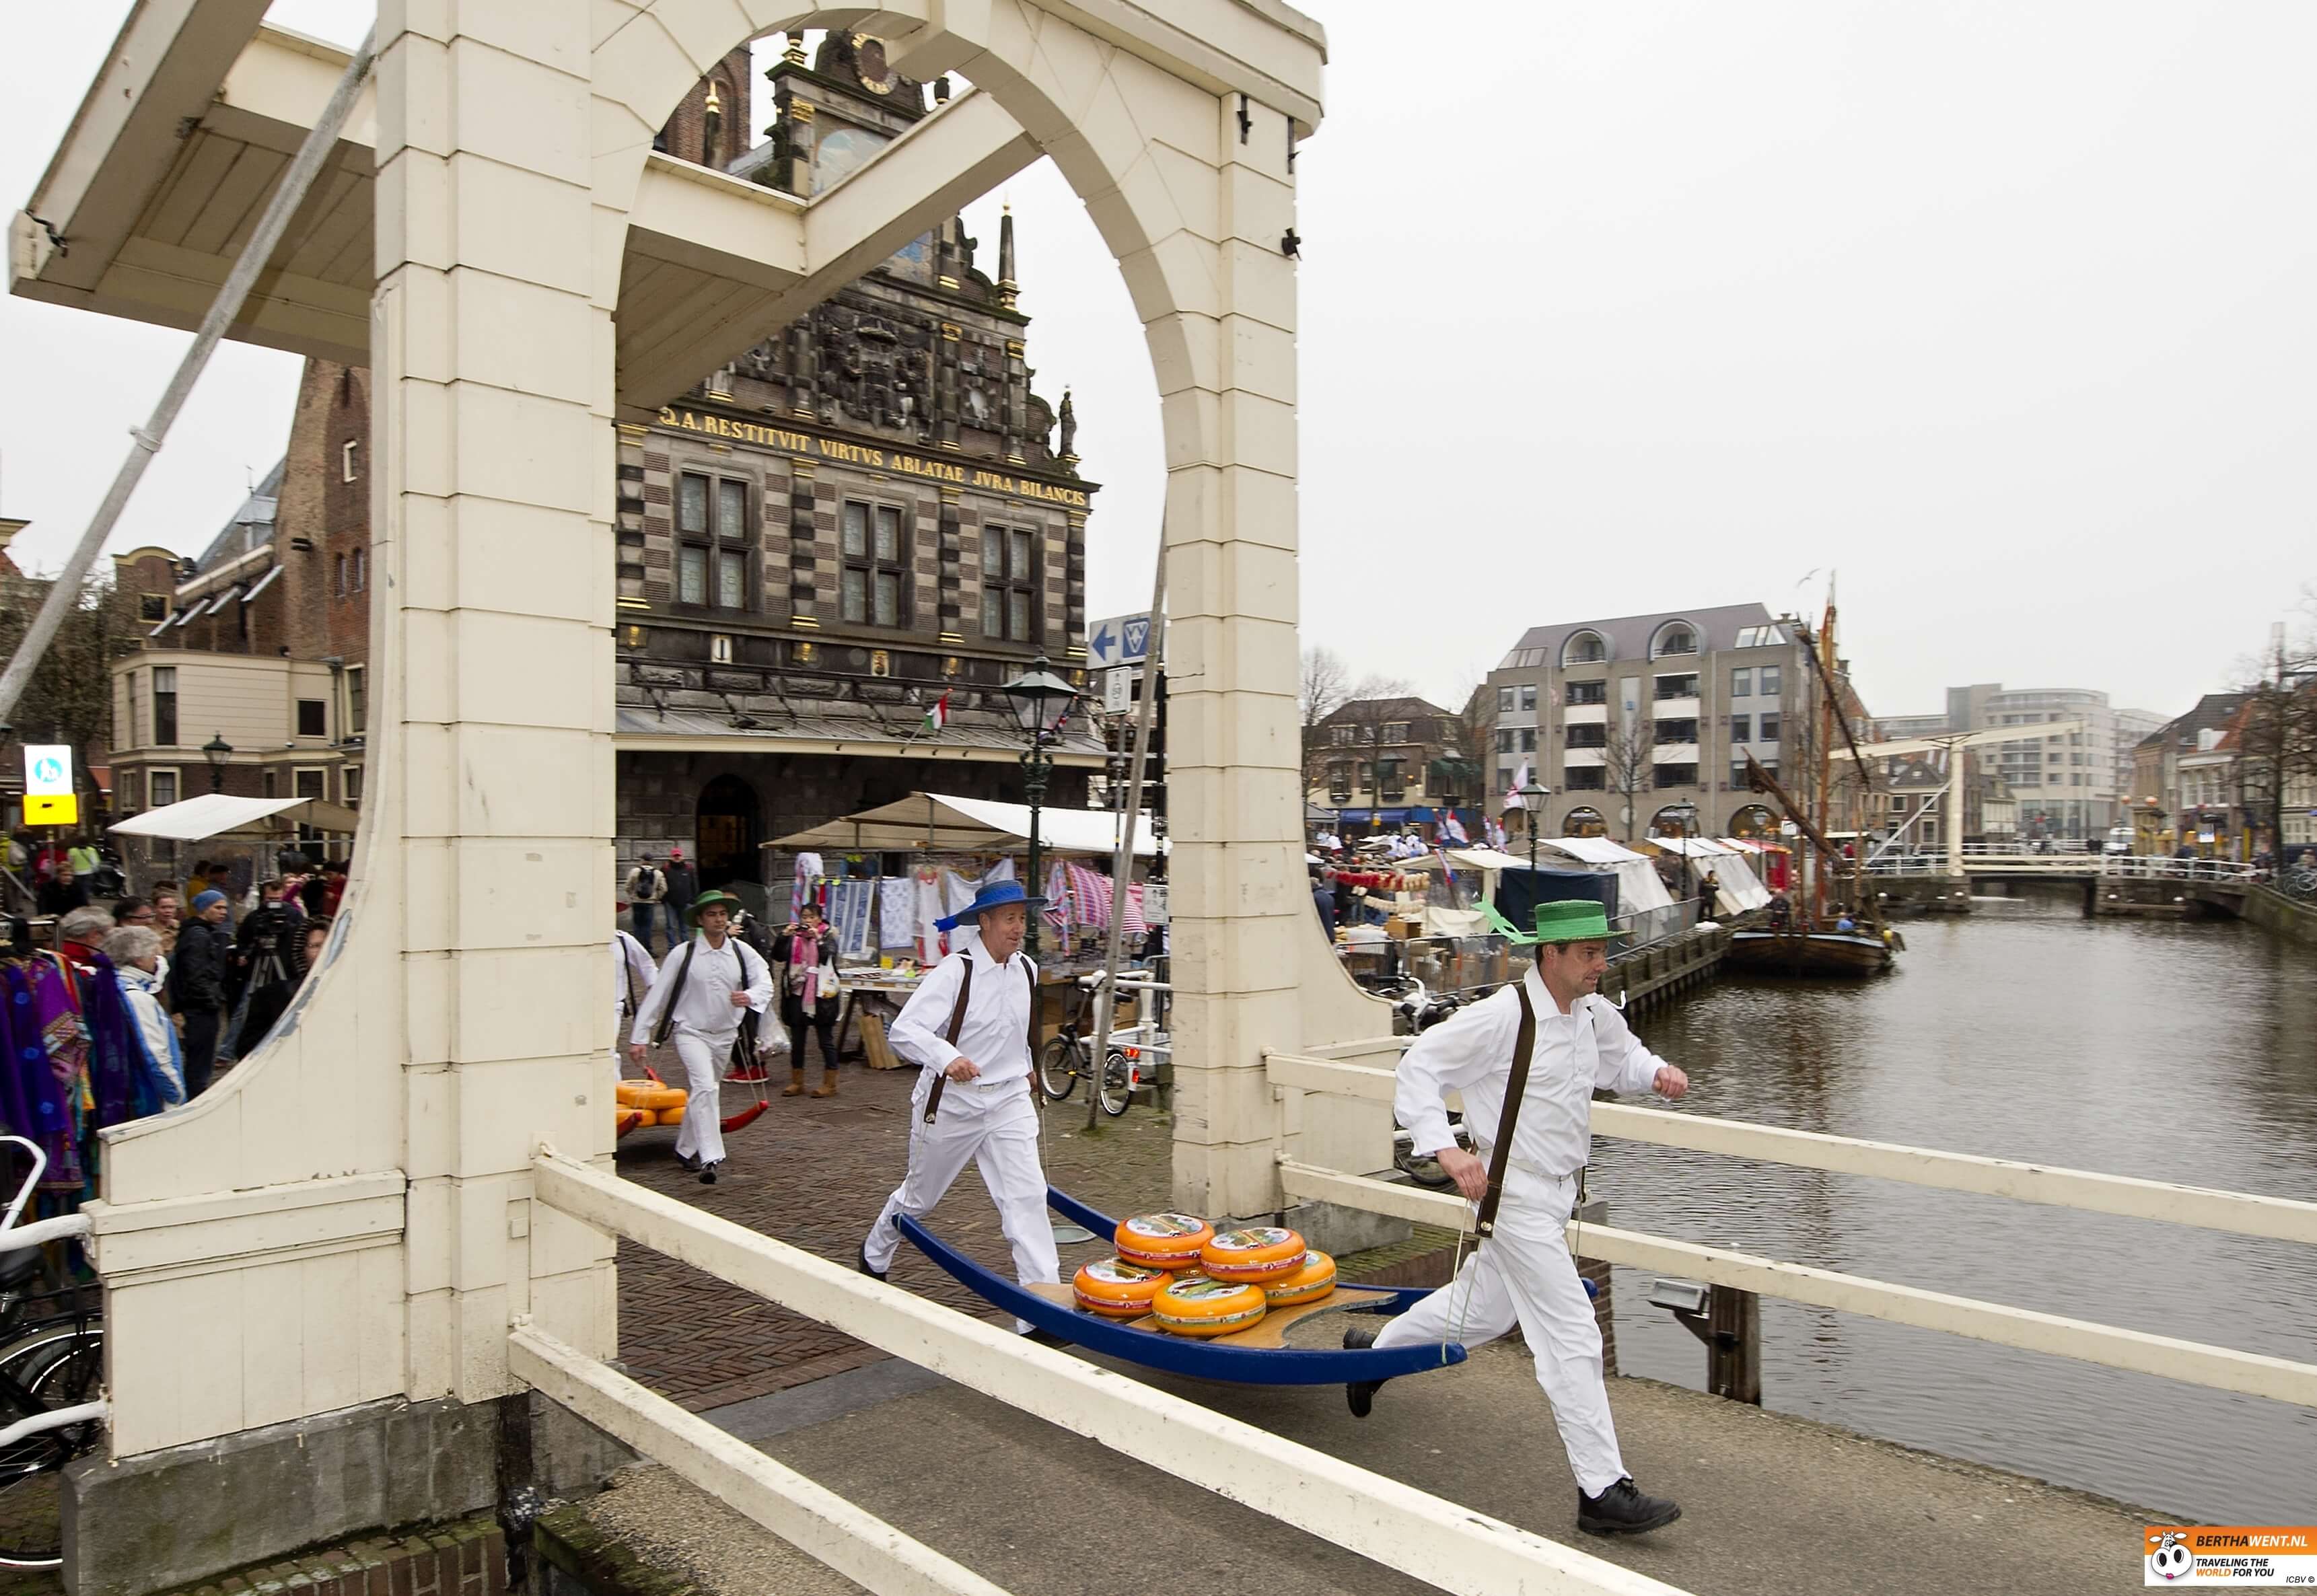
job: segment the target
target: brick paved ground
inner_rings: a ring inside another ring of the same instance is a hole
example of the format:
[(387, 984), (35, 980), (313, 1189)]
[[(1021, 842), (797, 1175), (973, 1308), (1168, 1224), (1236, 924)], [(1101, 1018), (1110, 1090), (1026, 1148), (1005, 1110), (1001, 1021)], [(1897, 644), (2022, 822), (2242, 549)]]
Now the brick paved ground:
[[(832, 1260), (848, 1264), (905, 1166), (911, 1070), (875, 1071), (846, 1065), (836, 1099), (781, 1098), (778, 1071), (769, 1111), (728, 1139), (729, 1165), (716, 1187), (702, 1187), (675, 1163), (673, 1129), (635, 1131), (617, 1146), (621, 1175)], [(703, 1411), (862, 1366), (885, 1354), (644, 1248), (622, 1243), (618, 1256), (621, 1357), (634, 1378), (693, 1411)], [(1089, 1138), (1085, 1130), (1084, 1084), (1069, 1101), (1047, 1107), (1043, 1160), (1051, 1181), (1105, 1211), (1123, 1215), (1165, 1205), (1171, 1187), (1169, 1131), (1164, 1115), (1140, 1104)], [(930, 1221), (939, 1234), (980, 1261), (1012, 1272), (996, 1215), (976, 1172), (966, 1172)], [(893, 1283), (962, 1310), (1003, 1318), (905, 1244), (891, 1273)], [(1063, 1275), (1110, 1248), (1089, 1244), (1062, 1249)], [(682, 1080), (672, 1057), (654, 1065), (665, 1078)], [(730, 1113), (746, 1089), (727, 1084), (723, 1102)]]

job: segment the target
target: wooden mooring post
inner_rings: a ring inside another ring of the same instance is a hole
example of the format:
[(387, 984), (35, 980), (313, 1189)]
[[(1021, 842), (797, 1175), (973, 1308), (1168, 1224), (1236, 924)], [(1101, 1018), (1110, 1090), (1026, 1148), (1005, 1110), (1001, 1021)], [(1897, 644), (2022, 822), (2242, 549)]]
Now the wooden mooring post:
[(1708, 1355), (1708, 1394), (1757, 1405), (1761, 1405), (1759, 1295), (1719, 1284), (1709, 1286), (1704, 1312), (1674, 1310), (1676, 1318), (1705, 1345)]

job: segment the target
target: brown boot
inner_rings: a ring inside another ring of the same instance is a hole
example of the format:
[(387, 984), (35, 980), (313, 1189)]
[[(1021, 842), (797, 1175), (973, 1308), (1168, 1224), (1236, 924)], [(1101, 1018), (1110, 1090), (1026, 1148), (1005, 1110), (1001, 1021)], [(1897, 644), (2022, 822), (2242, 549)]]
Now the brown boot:
[(789, 1083), (781, 1094), (784, 1097), (792, 1097), (805, 1094), (805, 1070), (801, 1067), (792, 1067)]
[(835, 1070), (825, 1070), (821, 1086), (813, 1090), (810, 1095), (815, 1098), (827, 1098), (835, 1096), (837, 1092), (836, 1075)]

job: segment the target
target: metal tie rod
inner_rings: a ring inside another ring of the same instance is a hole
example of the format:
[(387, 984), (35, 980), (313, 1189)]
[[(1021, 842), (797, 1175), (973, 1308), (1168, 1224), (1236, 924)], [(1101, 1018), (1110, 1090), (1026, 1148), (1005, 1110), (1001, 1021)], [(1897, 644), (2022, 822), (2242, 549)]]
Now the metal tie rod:
[(231, 325), (331, 152), (375, 60), (375, 26), (353, 53), (320, 118), (307, 137), (203, 319), (195, 338), (145, 425), (130, 429), (131, 447), (106, 495), (54, 584), (0, 681), (0, 723), (9, 718), (67, 611), (76, 604), (88, 571), (126, 506), (153, 455), (160, 450), (179, 412), (227, 329)]

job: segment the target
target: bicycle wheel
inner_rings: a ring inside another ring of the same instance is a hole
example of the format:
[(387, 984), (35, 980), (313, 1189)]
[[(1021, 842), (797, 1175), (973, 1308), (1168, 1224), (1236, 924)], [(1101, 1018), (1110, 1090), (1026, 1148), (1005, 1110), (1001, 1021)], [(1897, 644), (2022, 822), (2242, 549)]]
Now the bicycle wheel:
[(1058, 1035), (1047, 1041), (1039, 1057), (1038, 1070), (1041, 1087), (1049, 1100), (1058, 1101), (1067, 1099), (1075, 1088), (1078, 1077), (1084, 1070), (1084, 1049), (1074, 1039)]
[(1132, 1075), (1123, 1052), (1113, 1050), (1108, 1053), (1098, 1095), (1101, 1109), (1111, 1117), (1120, 1117), (1126, 1111), (1131, 1101)]

